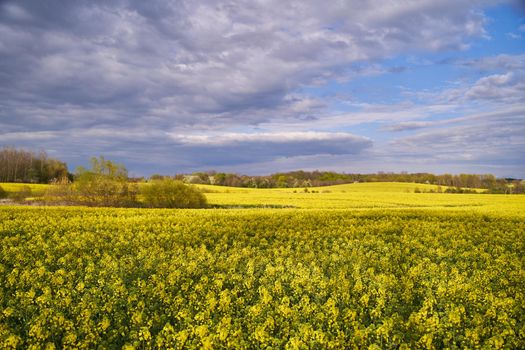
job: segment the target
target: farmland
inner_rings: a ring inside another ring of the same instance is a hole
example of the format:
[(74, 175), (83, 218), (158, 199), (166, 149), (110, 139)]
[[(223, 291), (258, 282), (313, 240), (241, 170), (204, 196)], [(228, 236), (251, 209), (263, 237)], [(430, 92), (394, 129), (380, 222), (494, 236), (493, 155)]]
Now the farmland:
[[(205, 192), (209, 205), (216, 208), (285, 208), (318, 209), (428, 209), (473, 211), (480, 213), (503, 215), (518, 215), (525, 216), (525, 196), (515, 195), (497, 195), (483, 194), (481, 189), (477, 190), (478, 194), (429, 193), (433, 191), (443, 190), (447, 188), (433, 185), (410, 183), (356, 183), (350, 184), (320, 187), (303, 188), (258, 189), (205, 185), (196, 185)], [(52, 185), (30, 184), (32, 195), (39, 196)], [(0, 183), (5, 190), (12, 193), (21, 190), (26, 184)], [(148, 186), (145, 182), (138, 186)]]
[(431, 191), (433, 185), (364, 183), (317, 188), (260, 190), (204, 186), (212, 210), (131, 209), (0, 206), (0, 340), (2, 348), (255, 348), (525, 348), (525, 196), (470, 194), (414, 193), (415, 188)]
[[(439, 186), (410, 183), (358, 183), (352, 184), (308, 188), (306, 193), (303, 188), (271, 189), (250, 189), (200, 185), (207, 193), (208, 202), (213, 205), (228, 207), (289, 207), (309, 209), (374, 209), (378, 208), (407, 209), (429, 209), (474, 211), (480, 213), (492, 213), (502, 215), (525, 215), (525, 196), (491, 195), (479, 193), (473, 194), (427, 193), (431, 190), (437, 191)], [(426, 193), (413, 193), (418, 190)]]
[(36, 195), (43, 194), (50, 186), (51, 185), (43, 184), (36, 184), (14, 183), (0, 183), (0, 186), (7, 192), (17, 192), (22, 190), (26, 188), (29, 188), (33, 194), (38, 194)]

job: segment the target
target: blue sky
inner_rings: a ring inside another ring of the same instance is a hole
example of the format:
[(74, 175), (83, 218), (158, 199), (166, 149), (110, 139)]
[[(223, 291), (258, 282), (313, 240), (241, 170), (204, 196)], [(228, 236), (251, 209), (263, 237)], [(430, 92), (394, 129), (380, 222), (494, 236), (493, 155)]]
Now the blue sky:
[(168, 174), (212, 169), (247, 174), (261, 174), (298, 169), (355, 172), (395, 171), (449, 173), (492, 173), (498, 176), (525, 178), (525, 7), (520, 1), (462, 0), (345, 1), (328, 5), (323, 1), (179, 1), (157, 0), (149, 2), (117, 1), (4, 1), (0, 3), (0, 145), (47, 151), (49, 155), (66, 161), (72, 169), (99, 155), (124, 163), (133, 175)]

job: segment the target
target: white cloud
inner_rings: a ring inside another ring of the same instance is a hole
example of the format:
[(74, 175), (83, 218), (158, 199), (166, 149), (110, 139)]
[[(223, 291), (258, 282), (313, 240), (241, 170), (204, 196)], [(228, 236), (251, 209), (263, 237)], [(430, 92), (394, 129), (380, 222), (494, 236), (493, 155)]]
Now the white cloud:
[(513, 102), (521, 101), (525, 100), (525, 83), (523, 80), (524, 75), (517, 75), (509, 72), (504, 74), (497, 74), (488, 76), (481, 78), (471, 87), (466, 90), (464, 94), (464, 99), (483, 100), (491, 100)]
[(33, 132), (20, 132), (0, 133), (0, 140), (6, 143), (24, 141), (40, 141), (54, 139), (58, 136), (58, 133), (49, 131), (35, 131)]
[(335, 142), (342, 141), (358, 141), (362, 142), (371, 141), (366, 138), (357, 136), (347, 133), (342, 133), (316, 132), (311, 131), (307, 132), (280, 132), (270, 133), (266, 132), (258, 133), (226, 133), (215, 135), (191, 135), (169, 134), (176, 141), (188, 145), (222, 145), (252, 142), (277, 143), (321, 141), (331, 141)]
[(523, 38), (522, 35), (510, 32), (505, 34), (507, 35), (506, 36), (510, 38), (515, 40), (519, 40)]

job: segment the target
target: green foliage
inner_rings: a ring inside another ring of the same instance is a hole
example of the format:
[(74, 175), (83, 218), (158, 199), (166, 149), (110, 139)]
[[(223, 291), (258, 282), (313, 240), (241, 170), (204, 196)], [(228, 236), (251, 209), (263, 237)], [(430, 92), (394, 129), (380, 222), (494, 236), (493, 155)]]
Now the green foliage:
[(185, 348), (189, 349), (234, 348), (246, 349), (273, 348), (359, 349), (376, 348), (459, 348), (525, 348), (525, 288), (523, 281), (525, 220), (515, 217), (503, 217), (460, 212), (379, 210), (350, 211), (332, 210), (162, 210), (71, 208), (28, 208), (4, 207), (0, 210), (0, 348)]
[(134, 207), (138, 206), (137, 197), (138, 189), (138, 185), (129, 183), (126, 169), (123, 165), (115, 163), (102, 157), (91, 159), (91, 166), (89, 170), (79, 166), (76, 172), (74, 182), (70, 183), (68, 179), (63, 179), (54, 183), (47, 188), (43, 197), (43, 202), (49, 204), (69, 204), (93, 206), (118, 207)]
[(166, 179), (153, 181), (149, 184), (142, 187), (141, 192), (143, 198), (143, 202), (147, 207), (160, 208), (204, 208), (207, 204), (206, 198), (197, 187), (184, 184), (183, 182), (167, 178)]
[(477, 193), (475, 190), (466, 188), (456, 187), (450, 187), (445, 190), (445, 193), (456, 193), (463, 194), (467, 193), (469, 194), (473, 194)]
[[(283, 173), (277, 173), (266, 176), (250, 176), (227, 173), (216, 173), (212, 171), (206, 173), (200, 172), (189, 175), (180, 174), (176, 176), (181, 178), (186, 182), (197, 184), (211, 184), (225, 186), (251, 188), (297, 188), (309, 186), (317, 187), (360, 182), (392, 182), (415, 183), (427, 185), (437, 185), (450, 187), (487, 189), (492, 193), (504, 193), (513, 194), (524, 193), (525, 188), (519, 179), (497, 179), (491, 174), (465, 174), (453, 175), (449, 174), (437, 175), (426, 173), (387, 173), (381, 172), (374, 174), (350, 174), (327, 171), (304, 171), (300, 170)], [(516, 190), (509, 190), (509, 186)]]
[(11, 147), (2, 147), (0, 150), (0, 181), (5, 182), (13, 182), (48, 183), (56, 179), (66, 178), (68, 175), (67, 165), (63, 162), (52, 158), (49, 158), (45, 152), (41, 152), (37, 153)]
[(78, 204), (93, 206), (101, 206), (128, 207), (137, 205), (136, 196), (139, 188), (136, 185), (128, 183), (127, 170), (122, 164), (118, 164), (106, 159), (102, 157), (91, 159), (91, 169), (86, 169), (81, 167), (77, 169), (76, 175), (68, 201)]
[(90, 181), (99, 177), (103, 177), (114, 180), (119, 180), (123, 181), (127, 180), (128, 176), (127, 170), (123, 164), (119, 164), (106, 159), (102, 156), (98, 157), (100, 158), (92, 157), (90, 160), (91, 165), (91, 169), (86, 169), (82, 167), (77, 168), (76, 174), (75, 181), (81, 181), (85, 180)]
[(0, 187), (0, 199), (4, 199), (8, 197), (8, 192), (4, 190), (4, 189), (1, 185)]

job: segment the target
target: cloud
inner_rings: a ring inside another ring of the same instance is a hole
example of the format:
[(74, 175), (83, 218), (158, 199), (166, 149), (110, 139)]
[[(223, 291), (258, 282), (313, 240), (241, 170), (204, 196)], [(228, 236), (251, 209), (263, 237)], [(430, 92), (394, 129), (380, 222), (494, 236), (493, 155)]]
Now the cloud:
[(525, 140), (522, 136), (525, 132), (525, 113), (523, 109), (505, 114), (490, 113), (462, 118), (457, 118), (456, 123), (448, 122), (447, 127), (433, 129), (413, 135), (398, 139), (391, 142), (392, 152), (402, 155), (438, 161), (451, 160), (484, 164), (496, 165), (513, 164), (523, 172), (525, 168), (523, 162), (517, 161), (525, 158)]
[(510, 55), (506, 54), (499, 54), (501, 55), (483, 57), (478, 59), (462, 60), (454, 63), (460, 66), (469, 67), (478, 69), (482, 71), (498, 71), (521, 70), (525, 70), (525, 54)]
[(371, 140), (366, 138), (344, 133), (295, 132), (297, 133), (273, 133), (251, 134), (229, 134), (217, 137), (209, 136), (174, 136), (175, 142), (180, 144), (182, 152), (201, 165), (212, 166), (248, 164), (264, 162), (284, 158), (317, 155), (357, 155), (372, 145)]
[(483, 100), (493, 100), (505, 102), (517, 102), (525, 100), (525, 83), (523, 79), (525, 75), (519, 74), (515, 74), (508, 72), (510, 73), (492, 75), (481, 78), (471, 87), (465, 92), (464, 97), (466, 99)]
[(510, 38), (510, 39), (519, 40), (523, 38), (522, 35), (510, 32), (505, 34), (507, 35), (506, 36)]
[(26, 10), (14, 3), (6, 3), (3, 9), (5, 13), (6, 17), (10, 18), (16, 21), (22, 21), (29, 20), (32, 18), (31, 16)]
[[(67, 158), (74, 166), (83, 156), (86, 160), (91, 156), (99, 154), (120, 159), (125, 156), (130, 169), (136, 173), (143, 173), (142, 167), (156, 162), (175, 168), (209, 169), (210, 167), (233, 166), (243, 165), (248, 169), (252, 163), (269, 162), (284, 158), (293, 158), (307, 156), (324, 156), (335, 155), (356, 156), (372, 147), (372, 141), (367, 138), (347, 133), (314, 132), (244, 133), (207, 134), (199, 135), (175, 134), (159, 130), (144, 131), (139, 129), (108, 129), (94, 128), (92, 129), (78, 129), (59, 132), (29, 132), (0, 134), (0, 138), (12, 142), (21, 141), (36, 148), (41, 141), (45, 140), (54, 152), (65, 152), (70, 148), (76, 149), (82, 147), (82, 151), (77, 151), (75, 156)], [(95, 138), (98, 143), (90, 143)]]
[[(325, 159), (356, 159), (376, 148), (378, 143), (358, 134), (378, 136), (359, 127), (365, 124), (389, 125), (384, 130), (415, 130), (435, 127), (423, 119), (446, 113), (457, 112), (458, 106), (481, 101), (494, 104), (522, 104), (524, 55), (503, 55), (456, 63), (483, 72), (481, 79), (436, 94), (423, 96), (425, 103), (417, 103), (410, 99), (395, 103), (373, 104), (357, 100), (341, 109), (333, 108), (336, 103), (324, 94), (310, 91), (324, 88), (329, 91), (332, 82), (344, 83), (362, 77), (409, 71), (411, 66), (396, 65), (388, 69), (381, 63), (396, 56), (465, 50), (473, 41), (489, 37), (484, 28), (488, 20), (480, 9), (500, 1), (443, 0), (410, 0), (375, 3), (358, 0), (329, 3), (320, 0), (298, 1), (179, 1), (157, 0), (142, 2), (124, 0), (106, 1), (0, 1), (0, 143), (50, 150), (51, 154), (77, 165), (90, 156), (101, 154), (116, 158), (142, 173), (227, 166), (252, 167), (293, 159), (296, 165), (318, 163), (321, 168)], [(150, 168), (138, 170), (144, 163)]]
[(388, 131), (398, 132), (401, 131), (414, 130), (423, 128), (434, 125), (434, 123), (426, 121), (414, 121), (412, 122), (401, 122), (396, 124), (388, 125), (384, 127), (383, 126), (383, 130)]
[[(17, 124), (26, 128), (40, 128), (36, 120), (60, 129), (64, 121), (58, 114), (66, 109), (82, 109), (92, 122), (104, 121), (110, 113), (115, 122), (147, 126), (152, 119), (167, 126), (180, 125), (189, 126), (211, 124), (217, 118), (223, 125), (256, 124), (267, 120), (278, 113), (280, 118), (294, 119), (317, 111), (303, 104), (304, 109), (297, 112), (297, 99), (309, 99), (296, 93), (297, 88), (342, 76), (352, 77), (347, 71), (352, 63), (382, 59), (403, 51), (438, 50), (464, 47), (470, 38), (483, 35), (484, 16), (473, 10), (473, 2), (453, 1), (409, 1), (401, 3), (385, 3), (380, 8), (360, 1), (349, 1), (326, 6), (322, 1), (263, 2), (240, 1), (226, 2), (205, 1), (193, 2), (175, 2), (158, 0), (145, 6), (139, 2), (123, 1), (64, 2), (5, 1), (0, 6), (0, 73), (3, 82), (0, 88), (2, 99), (7, 105), (0, 118), (17, 118)], [(33, 115), (27, 107), (28, 101), (40, 111)]]
[(428, 128), (433, 128), (454, 125), (461, 125), (471, 123), (477, 124), (478, 123), (482, 123), (497, 121), (500, 123), (514, 122), (516, 118), (523, 118), (525, 115), (525, 106), (519, 105), (515, 105), (495, 111), (471, 114), (463, 116), (450, 118), (427, 121), (414, 121), (402, 122), (387, 125), (382, 128), (383, 130), (393, 132), (414, 130)]
[(0, 133), (0, 139), (6, 143), (20, 141), (39, 141), (48, 140), (56, 138), (58, 134), (56, 132), (44, 131), (37, 131), (33, 132), (20, 132)]
[(509, 104), (522, 103), (525, 101), (525, 55), (499, 55), (501, 56), (490, 57), (458, 63), (461, 66), (480, 69), (478, 76), (482, 73), (484, 75), (474, 81), (459, 81), (451, 87), (435, 91), (430, 90), (418, 91), (413, 93), (407, 92), (421, 101), (428, 103), (453, 104), (467, 104), (475, 102), (499, 104), (501, 106), (508, 106)]
[(363, 142), (367, 139), (347, 133), (309, 132), (286, 132), (266, 133), (229, 133), (218, 135), (183, 135), (171, 134), (172, 138), (178, 142), (187, 145), (206, 145), (215, 146), (236, 144), (249, 143), (268, 143), (279, 144), (299, 142), (315, 142), (332, 141), (335, 143), (353, 141)]

